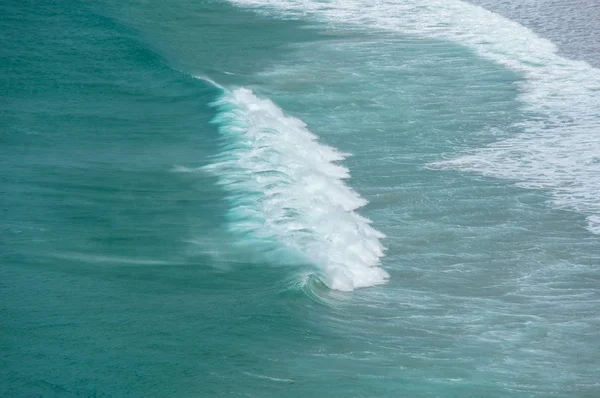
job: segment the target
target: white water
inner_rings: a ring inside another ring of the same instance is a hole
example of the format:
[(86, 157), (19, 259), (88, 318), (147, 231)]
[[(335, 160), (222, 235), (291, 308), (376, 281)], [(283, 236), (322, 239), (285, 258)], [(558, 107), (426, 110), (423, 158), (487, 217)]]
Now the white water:
[(520, 99), (529, 118), (520, 126), (521, 134), (463, 155), (449, 154), (450, 159), (432, 164), (435, 168), (453, 168), (476, 172), (488, 176), (514, 180), (526, 188), (545, 189), (552, 195), (555, 205), (561, 208), (579, 211), (587, 217), (587, 228), (594, 233), (600, 233), (600, 71), (583, 62), (566, 59), (558, 55), (556, 46), (524, 26), (477, 6), (459, 0), (398, 0), (380, 1), (358, 0), (332, 1), (288, 0), (230, 0), (235, 4), (246, 7), (255, 7), (260, 11), (287, 18), (309, 18), (328, 23), (334, 28), (343, 24), (453, 41), (473, 49), (477, 53), (521, 74), (526, 78), (521, 84)]
[(258, 98), (250, 89), (239, 88), (232, 91), (226, 90), (220, 99), (212, 105), (219, 111), (213, 122), (219, 125), (223, 140), (223, 152), (205, 169), (217, 175), (220, 182), (229, 193), (232, 206), (230, 216), (231, 228), (243, 237), (277, 242), (301, 254), (317, 267), (330, 288), (345, 291), (384, 283), (389, 274), (377, 266), (384, 250), (380, 242), (384, 235), (370, 226), (370, 221), (354, 211), (368, 203), (342, 181), (350, 176), (348, 170), (336, 162), (344, 159), (345, 154), (320, 143), (301, 120), (286, 115), (271, 101)]

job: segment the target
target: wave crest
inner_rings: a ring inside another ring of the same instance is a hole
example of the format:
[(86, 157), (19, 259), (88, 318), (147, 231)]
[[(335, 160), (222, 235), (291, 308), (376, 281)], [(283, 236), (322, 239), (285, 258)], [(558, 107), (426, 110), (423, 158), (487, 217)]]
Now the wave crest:
[(260, 99), (249, 89), (239, 88), (232, 91), (225, 90), (221, 98), (212, 104), (219, 112), (212, 122), (217, 124), (223, 140), (221, 153), (205, 169), (217, 175), (220, 183), (228, 191), (232, 207), (229, 216), (231, 229), (240, 235), (250, 238), (276, 242), (303, 256), (318, 268), (326, 284), (333, 289), (345, 291), (384, 283), (389, 275), (377, 265), (385, 250), (379, 240), (385, 236), (371, 226), (371, 221), (354, 211), (368, 203), (342, 181), (350, 176), (348, 169), (336, 163), (348, 156), (333, 148), (320, 143), (301, 120), (288, 116), (270, 100)]

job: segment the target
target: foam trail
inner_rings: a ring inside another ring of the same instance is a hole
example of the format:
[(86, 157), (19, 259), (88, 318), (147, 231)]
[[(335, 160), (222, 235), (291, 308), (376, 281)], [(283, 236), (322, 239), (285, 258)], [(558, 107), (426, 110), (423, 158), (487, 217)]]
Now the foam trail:
[(232, 208), (230, 215), (231, 228), (241, 236), (266, 241), (274, 241), (304, 256), (318, 268), (330, 288), (345, 291), (384, 283), (388, 277), (387, 273), (377, 266), (384, 250), (379, 240), (385, 235), (371, 227), (370, 221), (354, 211), (368, 203), (342, 181), (349, 176), (348, 170), (335, 162), (345, 159), (343, 154), (332, 148), (317, 142), (317, 137), (310, 132), (301, 120), (285, 115), (282, 110), (269, 100), (260, 99), (249, 89), (239, 88), (232, 91), (225, 90), (221, 98), (212, 104), (219, 111), (213, 122), (218, 124), (223, 140), (223, 152), (205, 169), (217, 175), (221, 184), (229, 191)]
[(588, 229), (595, 234), (600, 232), (600, 71), (583, 62), (566, 59), (558, 55), (556, 46), (551, 42), (538, 36), (528, 28), (485, 9), (459, 0), (389, 0), (385, 1), (357, 0), (332, 1), (292, 0), (230, 0), (233, 4), (255, 8), (260, 12), (288, 18), (309, 18), (339, 26), (347, 24), (366, 29), (396, 31), (401, 33), (453, 41), (471, 48), (479, 54), (523, 75), (520, 98), (530, 119), (520, 126), (522, 134), (477, 150), (458, 158), (432, 164), (435, 168), (452, 168), (471, 171), (494, 177), (516, 180), (522, 187), (545, 189), (552, 195), (555, 205), (561, 208), (579, 211), (587, 217)]
[(225, 91), (227, 89), (213, 80), (206, 76), (200, 75), (199, 75), (192, 76), (197, 79), (202, 80), (220, 89)]

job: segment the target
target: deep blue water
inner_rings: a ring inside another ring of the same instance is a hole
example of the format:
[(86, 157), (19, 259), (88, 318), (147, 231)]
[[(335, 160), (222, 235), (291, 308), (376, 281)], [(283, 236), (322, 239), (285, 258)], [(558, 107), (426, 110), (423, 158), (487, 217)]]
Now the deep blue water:
[(600, 317), (600, 84), (597, 6), (579, 1), (473, 2), (446, 0), (374, 2), (289, 0), (184, 1), (177, 4), (148, 1), (57, 2), (9, 1), (0, 4), (0, 210), (0, 397), (600, 397)]

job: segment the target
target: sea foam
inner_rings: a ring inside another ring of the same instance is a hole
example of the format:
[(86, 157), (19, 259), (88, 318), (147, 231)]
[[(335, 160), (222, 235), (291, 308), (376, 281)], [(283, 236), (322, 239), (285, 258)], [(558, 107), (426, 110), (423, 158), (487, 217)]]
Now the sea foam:
[(330, 24), (337, 28), (349, 25), (363, 29), (389, 31), (418, 36), (452, 41), (470, 48), (480, 55), (519, 73), (525, 78), (520, 84), (520, 100), (527, 118), (519, 127), (522, 133), (465, 154), (449, 154), (445, 160), (431, 164), (431, 168), (450, 168), (474, 172), (493, 177), (509, 179), (526, 188), (547, 190), (557, 207), (577, 211), (586, 216), (588, 231), (600, 234), (600, 71), (585, 62), (567, 59), (558, 55), (556, 46), (522, 25), (478, 6), (457, 0), (390, 0), (386, 1), (352, 0), (326, 2), (306, 0), (231, 0), (232, 4), (253, 8), (259, 12), (285, 18), (311, 19)]
[(385, 236), (372, 227), (369, 220), (354, 211), (368, 203), (342, 181), (349, 177), (349, 170), (338, 164), (346, 155), (333, 148), (320, 143), (301, 120), (287, 115), (270, 100), (260, 99), (250, 89), (238, 88), (232, 91), (225, 89), (220, 99), (212, 104), (219, 112), (212, 122), (217, 124), (222, 138), (222, 152), (204, 169), (217, 175), (220, 183), (229, 193), (231, 208), (229, 216), (231, 229), (242, 239), (257, 241), (272, 241), (302, 256), (315, 266), (326, 284), (333, 289), (345, 291), (384, 283), (389, 275), (377, 265), (385, 250), (379, 240)]

